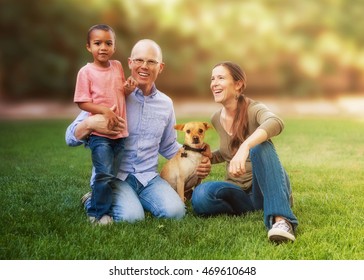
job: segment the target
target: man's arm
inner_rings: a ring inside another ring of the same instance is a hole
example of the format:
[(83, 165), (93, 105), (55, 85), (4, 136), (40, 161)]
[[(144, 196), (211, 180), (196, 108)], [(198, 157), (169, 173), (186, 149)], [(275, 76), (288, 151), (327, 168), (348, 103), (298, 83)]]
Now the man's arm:
[(83, 110), (92, 113), (93, 115), (100, 114), (104, 115), (106, 119), (109, 119), (108, 126), (111, 129), (118, 124), (119, 120), (117, 115), (113, 112), (116, 111), (111, 109), (115, 107), (110, 108), (97, 104), (96, 104), (89, 102), (78, 102), (77, 104), (81, 110)]
[(89, 134), (86, 133), (86, 131), (84, 136), (79, 135), (75, 133), (76, 129), (80, 123), (84, 122), (84, 121), (88, 116), (88, 112), (84, 111), (81, 111), (81, 112), (77, 117), (68, 127), (66, 131), (65, 138), (66, 144), (69, 146), (78, 146), (83, 144), (85, 142), (82, 140), (86, 139)]
[(168, 122), (164, 130), (162, 138), (160, 142), (159, 151), (160, 154), (167, 159), (171, 159), (178, 151), (182, 146), (182, 145), (177, 142), (177, 133), (175, 129), (174, 128), (175, 123), (176, 125), (176, 120), (174, 112), (173, 105), (172, 105), (169, 117)]
[[(109, 120), (103, 115), (99, 114), (91, 116), (88, 116), (88, 112), (82, 111), (76, 119), (69, 126), (66, 131), (66, 141), (67, 145), (72, 146), (77, 146), (83, 144), (85, 139), (94, 131), (102, 134), (113, 135), (117, 135), (121, 131), (125, 130), (125, 120), (119, 117), (118, 118), (119, 121), (117, 125), (111, 129), (108, 128)], [(115, 110), (115, 107), (113, 106), (112, 110)]]

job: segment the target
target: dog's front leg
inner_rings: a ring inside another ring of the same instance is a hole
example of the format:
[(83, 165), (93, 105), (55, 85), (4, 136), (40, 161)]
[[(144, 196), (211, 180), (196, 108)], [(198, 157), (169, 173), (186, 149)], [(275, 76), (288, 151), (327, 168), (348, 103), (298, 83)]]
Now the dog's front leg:
[(183, 202), (185, 202), (184, 191), (184, 178), (179, 177), (177, 181), (177, 192)]

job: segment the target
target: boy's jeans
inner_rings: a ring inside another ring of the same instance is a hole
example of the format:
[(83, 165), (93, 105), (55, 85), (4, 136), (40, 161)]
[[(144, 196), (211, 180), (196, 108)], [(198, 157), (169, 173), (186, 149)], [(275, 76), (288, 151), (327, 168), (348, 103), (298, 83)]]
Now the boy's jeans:
[(91, 206), (88, 210), (88, 215), (99, 219), (104, 215), (111, 215), (112, 193), (112, 184), (114, 180), (118, 180), (116, 177), (121, 162), (121, 158), (124, 147), (124, 138), (116, 139), (109, 139), (101, 136), (91, 135), (89, 140), (89, 144), (92, 154), (92, 161), (95, 171), (95, 181), (92, 189)]

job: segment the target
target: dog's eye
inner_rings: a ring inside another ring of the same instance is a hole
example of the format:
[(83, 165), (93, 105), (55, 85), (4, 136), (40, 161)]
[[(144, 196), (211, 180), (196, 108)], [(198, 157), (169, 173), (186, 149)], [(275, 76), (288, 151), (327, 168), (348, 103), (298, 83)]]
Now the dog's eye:
[(186, 129), (186, 133), (190, 134), (188, 133), (192, 132), (188, 129), (187, 131)]
[(202, 131), (204, 130), (200, 129), (197, 131), (201, 134), (204, 132)]

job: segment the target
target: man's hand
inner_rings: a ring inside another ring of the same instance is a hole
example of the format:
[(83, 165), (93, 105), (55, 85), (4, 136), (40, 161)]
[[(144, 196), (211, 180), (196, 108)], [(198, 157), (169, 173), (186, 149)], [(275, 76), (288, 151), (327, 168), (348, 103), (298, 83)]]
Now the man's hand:
[[(98, 114), (91, 116), (86, 119), (87, 123), (87, 127), (93, 131), (97, 132), (101, 134), (112, 135), (116, 135), (120, 132), (124, 130), (126, 127), (126, 123), (124, 119), (120, 117), (116, 116), (116, 117), (117, 118), (113, 119), (113, 123), (110, 122), (110, 118), (109, 120), (106, 115)], [(112, 112), (116, 110), (116, 106), (115, 105), (111, 108)]]
[(203, 157), (200, 164), (199, 165), (196, 170), (196, 172), (197, 176), (201, 179), (205, 179), (209, 174), (211, 170), (211, 162), (209, 158), (207, 157)]

